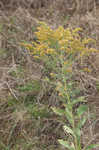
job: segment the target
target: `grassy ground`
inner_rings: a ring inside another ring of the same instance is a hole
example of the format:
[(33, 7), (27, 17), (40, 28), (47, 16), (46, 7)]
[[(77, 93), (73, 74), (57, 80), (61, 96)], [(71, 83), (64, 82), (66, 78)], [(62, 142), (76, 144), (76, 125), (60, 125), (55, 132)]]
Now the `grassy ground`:
[[(93, 11), (87, 13), (79, 17), (79, 12), (76, 16), (72, 14), (67, 10), (67, 14), (57, 9), (56, 4), (53, 9), (52, 5), (49, 5), (49, 9), (46, 5), (44, 8), (36, 8), (36, 10), (32, 9), (25, 9), (20, 7), (11, 12), (6, 8), (6, 10), (1, 10), (2, 14), (0, 17), (0, 150), (56, 150), (60, 149), (63, 150), (65, 149), (58, 144), (57, 139), (61, 138), (65, 138), (65, 134), (62, 129), (62, 124), (60, 118), (51, 111), (51, 107), (54, 106), (60, 105), (51, 89), (42, 80), (44, 75), (42, 72), (43, 67), (43, 63), (35, 60), (25, 49), (20, 46), (20, 43), (24, 41), (32, 41), (36, 39), (34, 33), (38, 24), (38, 20), (42, 20), (48, 23), (52, 28), (56, 28), (57, 26), (62, 25), (65, 27), (76, 27), (81, 26), (84, 30), (84, 36), (94, 37), (96, 41), (96, 46), (99, 50), (99, 43), (98, 45), (99, 35), (98, 31), (99, 27), (99, 8), (98, 6), (93, 9)], [(88, 114), (88, 121), (84, 127), (83, 130), (82, 144), (85, 144), (88, 140), (93, 138), (93, 142), (97, 143), (99, 140), (99, 76), (99, 55), (91, 55), (87, 61), (88, 66), (90, 64), (93, 71), (89, 75), (85, 74), (81, 76), (77, 76), (80, 80), (83, 91), (84, 96), (85, 96), (89, 106)]]

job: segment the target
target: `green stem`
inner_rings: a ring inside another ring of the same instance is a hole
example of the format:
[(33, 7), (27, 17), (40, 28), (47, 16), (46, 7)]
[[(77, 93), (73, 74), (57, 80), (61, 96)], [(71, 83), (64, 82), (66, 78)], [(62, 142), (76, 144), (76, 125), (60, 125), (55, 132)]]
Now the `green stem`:
[[(71, 102), (70, 95), (68, 91), (67, 83), (66, 78), (64, 75), (63, 66), (64, 66), (64, 62), (62, 58), (63, 54), (61, 52), (61, 59), (60, 59), (62, 67), (61, 74), (62, 72), (62, 77), (64, 85), (64, 87), (62, 88), (66, 89), (66, 91), (67, 103), (70, 104), (71, 108), (71, 111), (70, 109), (72, 116), (72, 125), (73, 131), (74, 131), (76, 127), (75, 126), (75, 119), (73, 114), (73, 110)], [(79, 148), (79, 144), (77, 138), (77, 137), (75, 134), (74, 140), (75, 150), (81, 150), (81, 148)]]

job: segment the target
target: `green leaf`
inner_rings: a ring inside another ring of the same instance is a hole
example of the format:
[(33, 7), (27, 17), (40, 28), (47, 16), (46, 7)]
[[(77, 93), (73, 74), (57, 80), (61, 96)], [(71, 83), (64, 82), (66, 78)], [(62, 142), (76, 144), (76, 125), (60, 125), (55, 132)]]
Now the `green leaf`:
[(80, 139), (81, 133), (81, 132), (79, 128), (75, 128), (75, 135), (79, 137)]
[(72, 105), (74, 105), (80, 102), (86, 102), (86, 99), (85, 101), (83, 96), (82, 96), (78, 98), (73, 100), (72, 103)]
[(77, 114), (79, 117), (85, 112), (86, 112), (88, 107), (85, 105), (81, 105), (77, 110)]
[(99, 147), (99, 144), (90, 144), (92, 145), (87, 146), (86, 150), (89, 150), (94, 148)]
[(61, 116), (65, 114), (65, 111), (63, 109), (55, 108), (56, 107), (52, 108), (53, 112), (56, 113), (56, 114)]
[(69, 127), (65, 125), (64, 127), (63, 125), (64, 131), (65, 131), (70, 134), (74, 136), (75, 138), (75, 135), (72, 129)]
[(77, 126), (80, 130), (81, 127), (82, 129), (82, 127), (85, 123), (87, 119), (84, 115), (83, 119), (82, 117), (81, 120), (80, 119)]
[(67, 107), (65, 111), (67, 119), (72, 126), (73, 126), (73, 122), (72, 111)]
[(68, 148), (70, 150), (75, 150), (73, 147), (72, 148), (68, 142), (61, 139), (57, 141), (66, 148)]
[(80, 143), (81, 137), (81, 130), (79, 128), (75, 128), (74, 131), (74, 133), (76, 137), (78, 145), (79, 146), (81, 147), (81, 141)]

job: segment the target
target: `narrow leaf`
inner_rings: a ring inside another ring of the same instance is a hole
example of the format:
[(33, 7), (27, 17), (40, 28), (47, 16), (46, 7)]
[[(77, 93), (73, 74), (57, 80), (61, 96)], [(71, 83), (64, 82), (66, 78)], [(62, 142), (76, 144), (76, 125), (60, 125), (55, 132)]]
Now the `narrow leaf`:
[(70, 146), (68, 142), (61, 139), (59, 140), (58, 140), (60, 144), (64, 146), (64, 147), (69, 149), (70, 150), (76, 150), (74, 148)]
[(85, 112), (86, 112), (88, 107), (85, 105), (81, 105), (77, 110), (77, 114), (79, 117)]
[(80, 97), (72, 101), (72, 105), (74, 105), (80, 102), (86, 102), (86, 99), (85, 101), (83, 96)]
[(56, 114), (61, 116), (65, 114), (65, 111), (62, 109), (57, 108), (53, 107), (52, 109), (55, 114), (56, 112)]
[(92, 145), (87, 146), (86, 150), (90, 150), (94, 148), (99, 147), (99, 144), (90, 144)]
[(87, 119), (84, 115), (83, 119), (82, 117), (81, 120), (80, 119), (77, 126), (79, 129), (82, 128), (85, 123)]
[(65, 111), (67, 119), (72, 126), (73, 126), (73, 121), (72, 114), (71, 109), (70, 111), (67, 107), (66, 109), (66, 113)]
[(76, 137), (78, 145), (79, 147), (81, 144), (80, 145), (81, 141), (80, 143), (81, 137), (81, 130), (79, 128), (75, 128), (74, 131), (74, 133)]

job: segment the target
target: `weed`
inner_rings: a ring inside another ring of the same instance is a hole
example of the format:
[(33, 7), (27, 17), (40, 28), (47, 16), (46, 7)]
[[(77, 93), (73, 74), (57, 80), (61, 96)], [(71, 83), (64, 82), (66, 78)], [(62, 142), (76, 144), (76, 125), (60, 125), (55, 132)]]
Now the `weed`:
[(17, 89), (22, 92), (29, 91), (39, 91), (40, 89), (40, 83), (37, 81), (32, 81), (25, 84), (26, 85), (18, 86)]
[[(22, 42), (22, 46), (25, 46), (30, 52), (33, 56), (34, 58), (39, 59), (43, 61), (45, 65), (45, 71), (47, 72), (46, 77), (46, 81), (54, 87), (54, 89), (57, 93), (58, 100), (62, 101), (64, 108), (65, 109), (59, 108), (52, 108), (53, 111), (57, 114), (61, 116), (65, 116), (65, 117), (68, 122), (69, 123), (63, 126), (64, 132), (68, 133), (67, 142), (62, 139), (58, 140), (60, 144), (61, 144), (66, 148), (70, 150), (87, 150), (92, 149), (97, 146), (99, 146), (99, 145), (93, 145), (95, 144), (88, 145), (83, 148), (82, 149), (81, 136), (82, 130), (81, 130), (85, 123), (87, 119), (85, 114), (87, 111), (87, 106), (82, 102), (86, 102), (85, 101), (83, 96), (78, 96), (80, 92), (79, 87), (78, 89), (79, 84), (74, 80), (75, 72), (73, 71), (73, 67), (75, 64), (75, 62), (79, 61), (80, 65), (83, 59), (84, 58), (92, 53), (96, 53), (98, 52), (96, 49), (88, 47), (91, 45), (96, 42), (92, 39), (88, 38), (81, 38), (78, 32), (82, 32), (82, 29), (78, 28), (74, 29), (68, 29), (70, 28), (64, 29), (61, 25), (58, 29), (54, 30), (53, 30), (48, 26), (44, 23), (41, 22), (37, 32), (35, 32), (36, 36), (37, 36), (38, 42), (32, 42), (32, 44), (28, 43), (29, 44), (23, 43)], [(37, 109), (39, 108), (34, 107), (35, 109), (34, 108), (35, 115), (40, 115), (40, 110)], [(87, 67), (86, 70), (88, 71)], [(35, 111), (38, 110), (37, 112)], [(63, 123), (64, 125), (64, 120)]]

